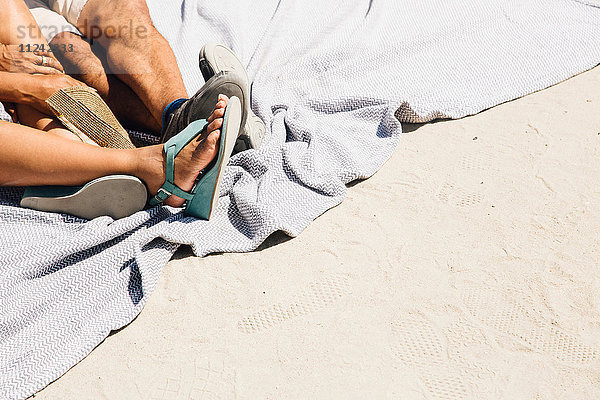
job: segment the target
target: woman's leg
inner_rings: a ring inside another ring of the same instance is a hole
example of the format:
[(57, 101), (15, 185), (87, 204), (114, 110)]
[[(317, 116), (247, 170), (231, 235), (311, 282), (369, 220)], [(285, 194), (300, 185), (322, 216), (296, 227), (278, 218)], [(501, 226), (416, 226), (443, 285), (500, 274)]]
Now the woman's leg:
[(60, 121), (39, 111), (28, 105), (16, 105), (16, 115), (19, 122), (24, 125), (68, 139), (95, 145), (97, 144), (85, 135), (79, 136), (64, 127)]
[[(155, 194), (165, 181), (165, 164), (162, 145), (151, 146), (143, 148), (123, 150), (102, 148), (52, 135), (48, 135), (32, 128), (0, 121), (0, 186), (31, 186), (54, 185), (77, 186), (107, 175), (122, 174), (137, 176), (146, 184), (151, 194)], [(209, 119), (209, 124), (206, 133), (185, 147), (175, 161), (175, 183), (184, 190), (191, 190), (198, 175), (217, 156), (218, 140), (223, 122), (223, 116), (228, 100), (221, 97)], [(185, 201), (172, 195), (165, 203), (174, 206), (180, 206)]]
[(49, 50), (48, 45), (34, 18), (23, 0), (0, 0), (0, 18), (3, 22), (0, 25), (0, 43), (16, 45), (18, 44), (31, 45), (29, 50), (38, 49), (43, 45), (44, 50)]
[(132, 174), (136, 173), (138, 155), (133, 151), (104, 149), (54, 135), (50, 135), (35, 129), (16, 124), (0, 122), (0, 185), (5, 186), (71, 185), (80, 185), (99, 177), (114, 174)]

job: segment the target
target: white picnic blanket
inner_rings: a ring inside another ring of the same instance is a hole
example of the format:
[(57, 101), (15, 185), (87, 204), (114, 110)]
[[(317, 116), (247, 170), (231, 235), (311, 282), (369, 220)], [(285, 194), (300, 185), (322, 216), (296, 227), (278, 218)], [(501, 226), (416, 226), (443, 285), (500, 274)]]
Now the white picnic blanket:
[(197, 63), (198, 50), (208, 41), (224, 42), (241, 56), (253, 81), (253, 109), (267, 122), (268, 132), (263, 148), (233, 157), (222, 190), (217, 215), (209, 222), (184, 217), (179, 210), (166, 207), (150, 209), (118, 222), (106, 217), (90, 221), (18, 208), (19, 189), (0, 189), (0, 399), (23, 399), (52, 382), (81, 360), (111, 332), (130, 323), (142, 309), (158, 280), (162, 269), (179, 244), (190, 244), (199, 257), (214, 252), (241, 252), (253, 250), (272, 233), (280, 229), (295, 237), (315, 218), (344, 200), (348, 182), (372, 176), (396, 150), (402, 122), (423, 122), (442, 117), (459, 118), (548, 87), (600, 63), (600, 9), (597, 2), (581, 0), (510, 0), (487, 2), (476, 0), (359, 0), (355, 1), (275, 0), (171, 1), (147, 0), (156, 26), (171, 43), (190, 94), (204, 84)]

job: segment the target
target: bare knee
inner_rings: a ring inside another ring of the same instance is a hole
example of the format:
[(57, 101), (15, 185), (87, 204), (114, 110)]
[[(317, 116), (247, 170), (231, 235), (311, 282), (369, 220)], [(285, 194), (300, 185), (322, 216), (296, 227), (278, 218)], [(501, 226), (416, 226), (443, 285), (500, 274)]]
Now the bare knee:
[(152, 34), (155, 29), (153, 26), (147, 5), (145, 0), (89, 0), (84, 7), (78, 21), (78, 27), (92, 42), (97, 41), (107, 46), (112, 41), (128, 41), (132, 39), (140, 39)]
[(90, 24), (103, 25), (107, 23), (112, 23), (125, 22), (131, 19), (135, 19), (151, 21), (148, 8), (145, 0), (88, 0), (81, 13), (78, 21), (78, 25), (82, 25), (83, 28)]

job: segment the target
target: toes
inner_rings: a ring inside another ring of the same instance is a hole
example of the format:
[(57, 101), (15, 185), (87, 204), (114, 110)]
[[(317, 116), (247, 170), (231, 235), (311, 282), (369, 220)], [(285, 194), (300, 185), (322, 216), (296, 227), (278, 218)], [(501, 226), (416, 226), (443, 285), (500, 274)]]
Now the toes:
[(222, 118), (223, 118), (225, 113), (225, 109), (223, 108), (218, 108), (220, 109), (215, 109), (208, 119), (208, 123), (211, 123), (217, 119)]
[(215, 106), (215, 110), (227, 108), (226, 107), (228, 103), (228, 100), (219, 100)]
[[(223, 118), (218, 118), (209, 123), (207, 130), (208, 132), (212, 132), (220, 129), (223, 125)], [(209, 133), (209, 137), (211, 136)]]
[(207, 141), (209, 144), (216, 147), (217, 144), (220, 136), (221, 131), (218, 129), (214, 131), (208, 136)]
[(226, 108), (229, 102), (229, 98), (226, 95), (220, 94), (218, 98), (217, 105), (216, 103), (215, 109), (222, 109)]
[(209, 124), (208, 128), (208, 132), (210, 132), (221, 128), (223, 123), (223, 118), (225, 114), (225, 110), (230, 99), (226, 96), (221, 94), (217, 103), (213, 111), (207, 120)]
[(218, 147), (218, 142), (220, 135), (221, 131), (218, 129), (211, 132), (206, 138), (206, 139), (201, 142), (194, 152), (199, 153), (212, 153), (216, 151)]

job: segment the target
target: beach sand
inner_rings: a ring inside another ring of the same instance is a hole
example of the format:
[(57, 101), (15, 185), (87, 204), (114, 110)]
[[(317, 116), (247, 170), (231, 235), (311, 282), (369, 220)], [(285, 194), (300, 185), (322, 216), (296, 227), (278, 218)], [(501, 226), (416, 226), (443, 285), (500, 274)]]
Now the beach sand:
[(249, 254), (226, 254), (197, 259), (184, 249), (165, 269), (157, 289), (139, 317), (128, 327), (112, 335), (71, 371), (37, 395), (36, 399), (574, 399), (600, 398), (600, 239), (600, 67), (557, 86), (461, 120), (408, 127), (395, 156), (372, 178), (349, 188), (347, 201), (319, 218), (297, 238), (291, 240), (282, 234), (273, 235), (259, 251)]

